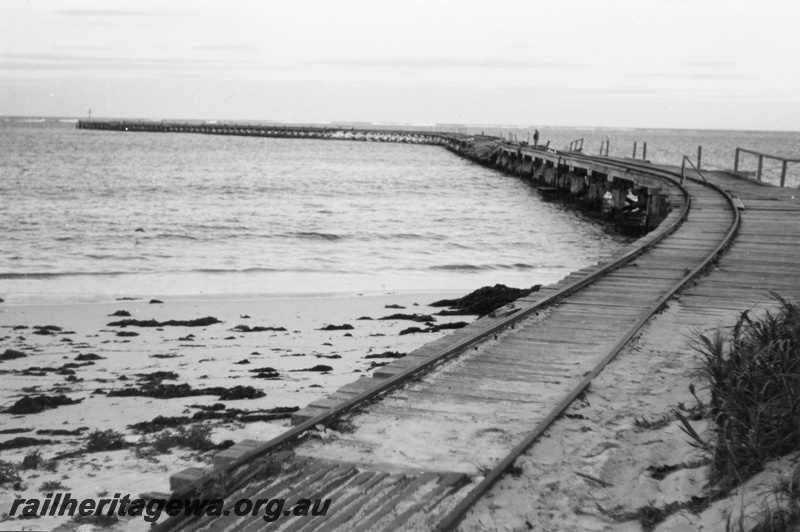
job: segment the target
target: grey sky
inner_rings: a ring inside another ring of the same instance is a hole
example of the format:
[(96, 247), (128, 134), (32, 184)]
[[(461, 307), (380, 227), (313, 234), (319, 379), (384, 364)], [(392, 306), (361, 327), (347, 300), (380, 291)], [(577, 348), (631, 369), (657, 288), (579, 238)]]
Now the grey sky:
[(0, 115), (85, 116), (89, 107), (95, 117), (246, 119), (309, 122), (350, 121), (587, 126), (800, 130), (800, 31), (800, 3), (792, 1), (686, 0), (413, 1), (115, 0), (0, 0)]

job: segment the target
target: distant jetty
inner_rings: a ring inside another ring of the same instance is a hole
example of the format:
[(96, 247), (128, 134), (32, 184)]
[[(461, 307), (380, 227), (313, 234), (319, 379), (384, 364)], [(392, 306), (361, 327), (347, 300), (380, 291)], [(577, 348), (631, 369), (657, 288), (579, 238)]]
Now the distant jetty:
[(573, 146), (568, 150), (555, 150), (546, 145), (530, 145), (526, 142), (513, 142), (487, 135), (470, 134), (457, 128), (452, 131), (426, 131), (395, 129), (378, 129), (331, 126), (213, 123), (187, 123), (156, 121), (127, 121), (81, 120), (75, 126), (80, 129), (129, 132), (180, 133), (302, 139), (340, 140), (438, 145), (473, 161), (538, 183), (540, 193), (544, 198), (562, 197), (570, 201), (579, 203), (589, 210), (609, 212), (609, 217), (620, 225), (639, 228), (645, 232), (657, 227), (670, 211), (669, 203), (661, 180), (639, 170), (651, 168), (647, 162), (588, 156), (582, 153), (580, 146)]

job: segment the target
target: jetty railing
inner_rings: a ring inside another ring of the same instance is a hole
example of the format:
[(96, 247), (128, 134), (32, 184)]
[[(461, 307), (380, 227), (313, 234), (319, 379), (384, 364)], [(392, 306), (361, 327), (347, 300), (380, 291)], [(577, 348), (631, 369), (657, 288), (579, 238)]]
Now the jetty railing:
[(786, 179), (788, 163), (796, 163), (800, 162), (800, 158), (787, 158), (775, 155), (768, 154), (753, 150), (737, 147), (735, 151), (734, 173), (741, 176), (739, 169), (740, 153), (750, 154), (758, 157), (758, 164), (756, 176), (757, 181), (761, 182), (763, 174), (763, 162), (765, 158), (775, 160), (782, 162), (782, 166), (780, 182), (780, 186), (784, 188)]
[(584, 142), (584, 138), (580, 138), (572, 141), (570, 141), (569, 147), (569, 151), (582, 151)]
[(686, 163), (688, 162), (689, 164), (702, 179), (704, 182), (708, 183), (707, 179), (703, 175), (699, 168), (700, 159), (700, 155), (698, 152), (698, 164), (696, 167), (695, 165), (688, 156), (683, 156), (681, 168), (681, 184), (684, 184), (686, 177)]

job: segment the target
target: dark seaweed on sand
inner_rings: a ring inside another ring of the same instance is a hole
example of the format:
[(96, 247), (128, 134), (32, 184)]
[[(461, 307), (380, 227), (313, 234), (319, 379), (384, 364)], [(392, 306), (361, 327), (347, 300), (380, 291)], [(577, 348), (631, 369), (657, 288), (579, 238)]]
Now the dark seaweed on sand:
[(365, 356), (365, 359), (378, 359), (393, 358), (393, 359), (406, 357), (405, 353), (386, 351), (387, 352), (376, 354), (370, 354)]
[(238, 325), (231, 330), (239, 332), (285, 332), (288, 330), (283, 327), (275, 327), (269, 326), (265, 327), (261, 326), (250, 327), (246, 325)]
[(29, 428), (13, 428), (9, 429), (0, 429), (0, 435), (5, 434), (15, 434), (34, 431), (33, 430), (35, 429)]
[(51, 325), (44, 326), (34, 326), (32, 334), (43, 335), (51, 335), (57, 332), (62, 331), (62, 328), (57, 326)]
[(87, 361), (105, 359), (105, 357), (100, 356), (94, 353), (88, 353), (84, 354), (80, 354), (75, 357), (75, 360), (82, 361)]
[(16, 403), (6, 410), (6, 413), (17, 415), (24, 414), (38, 413), (45, 410), (57, 408), (58, 406), (76, 404), (82, 402), (83, 399), (73, 400), (62, 394), (57, 396), (48, 396), (44, 395), (32, 396), (26, 396), (18, 400)]
[(497, 284), (493, 287), (485, 286), (461, 298), (437, 301), (429, 305), (435, 307), (449, 307), (453, 310), (441, 310), (437, 315), (475, 315), (483, 316), (509, 303), (539, 290), (542, 285), (535, 285), (529, 289), (511, 288), (501, 284)]
[(194, 420), (188, 416), (159, 416), (150, 421), (146, 421), (129, 425), (128, 428), (137, 433), (142, 434), (157, 432), (166, 428), (172, 428), (190, 423)]
[(158, 416), (152, 420), (129, 425), (128, 428), (139, 434), (148, 434), (158, 432), (164, 429), (179, 427), (200, 421), (211, 420), (236, 421), (247, 423), (262, 421), (273, 421), (290, 418), (293, 412), (299, 411), (299, 407), (277, 407), (269, 409), (257, 410), (225, 409), (223, 405), (218, 405), (224, 408), (213, 408), (201, 407), (201, 411), (191, 416)]
[(49, 439), (40, 439), (22, 436), (24, 437), (16, 437), (4, 442), (0, 443), (0, 450), (4, 450), (27, 447), (35, 445), (44, 445), (54, 443), (54, 441)]
[(126, 319), (108, 323), (108, 326), (116, 326), (125, 327), (129, 326), (146, 327), (182, 326), (190, 327), (207, 326), (223, 322), (215, 317), (205, 317), (192, 320), (171, 320), (160, 322), (154, 319), (148, 320)]
[(334, 370), (331, 366), (326, 365), (318, 365), (308, 368), (292, 370), (289, 371), (300, 372), (325, 372)]
[(27, 355), (25, 353), (11, 349), (6, 349), (0, 356), (0, 361), (6, 360), (10, 360), (18, 358), (26, 357)]
[(154, 382), (159, 382), (162, 380), (178, 380), (178, 374), (174, 372), (170, 371), (155, 371), (157, 372), (145, 373), (141, 373), (133, 374), (141, 380), (145, 381)]
[(408, 320), (416, 322), (429, 322), (436, 321), (434, 317), (430, 315), (422, 315), (416, 313), (412, 314), (397, 313), (379, 318), (377, 319), (382, 320)]
[(208, 395), (218, 395), (220, 400), (254, 399), (264, 397), (266, 393), (250, 386), (236, 386), (232, 388), (216, 387), (194, 389), (188, 384), (162, 384), (158, 381), (154, 381), (137, 388), (128, 388), (108, 391), (107, 397), (127, 397), (140, 396), (166, 399)]
[(318, 330), (322, 330), (325, 331), (344, 330), (351, 330), (355, 328), (352, 325), (348, 324), (344, 324), (340, 325), (328, 325)]
[(399, 335), (404, 335), (416, 333), (425, 333), (438, 332), (442, 330), (459, 329), (467, 326), (469, 324), (466, 322), (460, 321), (458, 322), (448, 323), (437, 325), (432, 325), (425, 329), (422, 329), (418, 327), (411, 327), (400, 331)]

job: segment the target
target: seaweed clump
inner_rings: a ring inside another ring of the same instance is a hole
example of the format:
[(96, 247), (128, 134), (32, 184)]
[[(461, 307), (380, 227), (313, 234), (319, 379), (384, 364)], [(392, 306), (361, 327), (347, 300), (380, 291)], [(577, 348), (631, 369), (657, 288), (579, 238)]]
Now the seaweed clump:
[(480, 288), (462, 298), (441, 300), (431, 303), (431, 307), (450, 307), (450, 310), (441, 310), (437, 315), (447, 316), (452, 315), (474, 315), (483, 316), (516, 300), (539, 290), (542, 285), (535, 285), (528, 289), (513, 288), (497, 283), (494, 287), (487, 286)]

